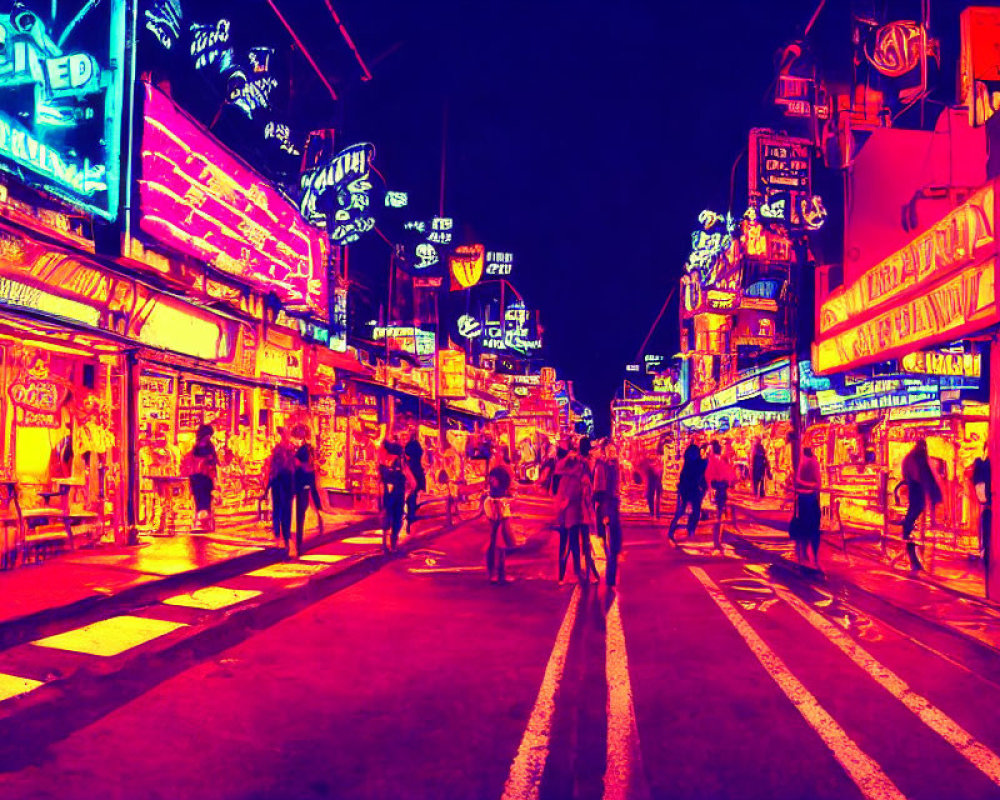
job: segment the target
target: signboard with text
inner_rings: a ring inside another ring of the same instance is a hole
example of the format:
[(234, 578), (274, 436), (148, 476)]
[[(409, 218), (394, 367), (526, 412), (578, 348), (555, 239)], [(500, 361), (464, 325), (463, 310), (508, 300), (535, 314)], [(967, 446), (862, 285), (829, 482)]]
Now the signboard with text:
[(0, 18), (0, 167), (29, 185), (37, 186), (86, 211), (110, 220), (118, 216), (126, 1), (108, 0), (103, 3), (51, 3), (46, 0), (24, 0)]
[(439, 350), (437, 355), (438, 361), (438, 396), (445, 398), (464, 398), (466, 394), (466, 363), (465, 352), (461, 350)]
[(751, 196), (758, 197), (758, 212), (761, 220), (793, 225), (801, 224), (801, 204), (811, 196), (811, 144), (806, 140), (777, 134), (767, 129), (753, 129), (750, 133), (749, 160), (749, 184)]
[(164, 94), (148, 84), (143, 84), (145, 97), (140, 188), (141, 230), (161, 243), (249, 283), (262, 292), (274, 292), (287, 307), (306, 309), (325, 319), (328, 313), (326, 293), (327, 240), (323, 232), (307, 224), (292, 204), (272, 186), (201, 129)]

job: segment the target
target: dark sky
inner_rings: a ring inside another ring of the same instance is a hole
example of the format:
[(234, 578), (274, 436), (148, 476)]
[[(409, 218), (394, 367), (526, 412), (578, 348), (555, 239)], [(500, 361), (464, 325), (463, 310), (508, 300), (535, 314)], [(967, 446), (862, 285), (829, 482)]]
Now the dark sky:
[[(773, 107), (763, 99), (773, 78), (775, 51), (797, 35), (813, 11), (814, 3), (795, 0), (756, 2), (493, 2), (454, 0), (432, 2), (357, 0), (334, 3), (374, 74), (372, 82), (345, 81), (341, 145), (368, 139), (378, 146), (377, 161), (391, 186), (411, 192), (411, 208), (437, 210), (443, 105), (448, 104), (446, 210), (489, 246), (516, 253), (515, 282), (528, 301), (542, 311), (548, 357), (563, 376), (575, 381), (577, 398), (594, 408), (599, 430), (607, 428), (608, 404), (670, 288), (677, 283), (698, 212), (704, 208), (726, 209), (732, 164), (745, 146), (749, 127), (773, 122)], [(676, 306), (673, 302), (648, 353), (676, 351)], [(745, 202), (746, 160), (737, 167), (737, 207)]]

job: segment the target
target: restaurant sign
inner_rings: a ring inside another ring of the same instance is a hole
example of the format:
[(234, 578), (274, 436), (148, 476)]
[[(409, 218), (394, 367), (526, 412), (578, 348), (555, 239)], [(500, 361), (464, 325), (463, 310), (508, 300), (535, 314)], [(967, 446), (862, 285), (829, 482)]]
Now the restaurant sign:
[(816, 342), (813, 347), (813, 365), (817, 372), (822, 373), (895, 358), (909, 350), (955, 340), (967, 333), (998, 321), (994, 280), (995, 258), (982, 263), (967, 267), (959, 273), (937, 284), (932, 288), (869, 319)]
[(247, 282), (264, 292), (273, 292), (290, 308), (306, 309), (325, 319), (328, 313), (326, 288), (327, 240), (323, 232), (307, 224), (287, 199), (205, 132), (160, 91), (144, 83), (145, 98), (140, 187), (141, 231), (174, 249)]
[(876, 309), (932, 280), (937, 280), (966, 266), (981, 261), (996, 252), (995, 226), (995, 187), (993, 183), (971, 195), (968, 200), (928, 230), (916, 237), (906, 246), (874, 266), (848, 287), (834, 294), (821, 304), (819, 328), (823, 335), (860, 317), (868, 316)]
[(465, 352), (461, 350), (439, 350), (437, 354), (438, 364), (438, 396), (445, 398), (462, 398), (466, 397), (465, 373), (466, 363)]
[(122, 0), (82, 3), (49, 3), (42, 0), (25, 0), (6, 4), (10, 13), (0, 14), (0, 148), (0, 167), (29, 184), (35, 184), (86, 211), (111, 220), (117, 216), (119, 187), (126, 2)]

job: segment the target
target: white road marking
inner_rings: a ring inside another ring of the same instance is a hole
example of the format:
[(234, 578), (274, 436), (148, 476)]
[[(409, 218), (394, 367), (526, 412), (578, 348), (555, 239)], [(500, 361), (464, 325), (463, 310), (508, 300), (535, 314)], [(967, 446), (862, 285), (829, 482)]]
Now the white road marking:
[(161, 601), (165, 604), (205, 610), (218, 610), (229, 607), (261, 595), (262, 591), (252, 590), (232, 589), (220, 586), (208, 586), (190, 593), (177, 595), (167, 598)]
[(608, 689), (607, 708), (607, 750), (603, 797), (607, 800), (622, 800), (626, 798), (649, 797), (649, 792), (642, 770), (641, 752), (629, 673), (625, 639), (618, 599), (616, 595), (606, 615), (606, 676)]
[(1000, 757), (984, 745), (946, 714), (910, 688), (905, 681), (879, 662), (849, 636), (786, 589), (774, 586), (776, 594), (835, 645), (874, 680), (912, 712), (928, 727), (943, 738), (958, 752), (996, 784), (1000, 786)]
[(186, 626), (185, 624), (129, 615), (123, 615), (99, 621), (80, 628), (34, 641), (34, 645), (106, 657), (114, 656), (178, 629)]
[(690, 567), (692, 573), (740, 634), (765, 669), (811, 727), (815, 730), (850, 777), (868, 800), (905, 800), (905, 796), (884, 772), (879, 765), (858, 746), (789, 669), (781, 659), (762, 639), (730, 602), (702, 568)]
[(15, 697), (25, 694), (44, 685), (44, 682), (4, 673), (0, 673), (0, 702)]
[(555, 710), (555, 699), (562, 678), (572, 632), (576, 619), (581, 597), (581, 590), (578, 585), (574, 590), (556, 638), (533, 709), (516, 755), (512, 763), (502, 796), (503, 800), (536, 800), (539, 796), (542, 775), (549, 753), (552, 722)]

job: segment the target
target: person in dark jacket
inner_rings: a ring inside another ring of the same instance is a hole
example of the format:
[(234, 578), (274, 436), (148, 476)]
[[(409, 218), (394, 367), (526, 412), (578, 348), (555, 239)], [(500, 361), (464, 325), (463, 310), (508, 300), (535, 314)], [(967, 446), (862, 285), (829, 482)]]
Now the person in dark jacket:
[(677, 510), (669, 528), (668, 537), (671, 542), (675, 542), (675, 531), (681, 518), (689, 507), (687, 525), (689, 539), (694, 533), (700, 520), (702, 500), (706, 490), (705, 472), (706, 468), (706, 462), (701, 456), (699, 447), (692, 443), (686, 449), (683, 456), (683, 463), (678, 482), (678, 497)]
[(989, 575), (992, 502), (991, 463), (988, 454), (984, 454), (984, 458), (977, 458), (973, 465), (971, 477), (976, 498), (981, 507), (980, 528), (980, 544), (987, 581), (986, 585), (987, 597), (989, 597)]
[(403, 449), (404, 456), (415, 481), (415, 486), (405, 498), (406, 520), (408, 528), (413, 524), (417, 517), (418, 498), (419, 492), (426, 491), (426, 477), (423, 462), (424, 451), (418, 439), (416, 432), (407, 433)]
[(918, 519), (925, 509), (929, 498), (933, 507), (942, 501), (942, 494), (930, 463), (926, 440), (921, 439), (916, 442), (913, 449), (904, 457), (902, 464), (902, 480), (895, 488), (895, 493), (898, 503), (898, 493), (901, 486), (905, 484), (908, 490), (908, 507), (903, 522), (903, 538), (907, 542), (906, 547), (913, 573), (920, 571), (924, 568), (918, 559), (916, 544), (912, 539), (912, 533)]
[(315, 461), (315, 450), (311, 443), (308, 427), (303, 425), (295, 432), (302, 441), (295, 453), (295, 468), (294, 477), (295, 497), (296, 549), (301, 553), (303, 539), (305, 515), (311, 501), (316, 511), (319, 534), (324, 533), (324, 524), (322, 516), (322, 505), (316, 480)]
[(195, 516), (196, 530), (214, 530), (211, 506), (215, 480), (219, 461), (213, 441), (214, 430), (211, 425), (203, 424), (197, 430), (195, 444), (189, 456), (189, 477), (190, 487), (195, 506)]
[(383, 548), (386, 552), (395, 551), (398, 546), (399, 536), (402, 526), (405, 495), (405, 476), (402, 463), (403, 449), (394, 433), (386, 436), (378, 451), (378, 470), (383, 489)]
[(272, 497), (272, 520), (274, 536), (280, 542), (283, 538), (284, 546), (290, 555), (297, 556), (298, 552), (292, 549), (291, 536), (294, 487), (295, 452), (286, 428), (280, 427), (278, 431), (280, 439), (273, 449), (265, 470), (266, 480), (265, 492), (270, 490)]
[(761, 498), (765, 495), (764, 486), (765, 477), (769, 474), (770, 470), (769, 464), (766, 453), (760, 439), (756, 439), (752, 453), (751, 464), (751, 473), (754, 493), (757, 498)]
[(611, 588), (616, 585), (618, 556), (622, 547), (622, 531), (620, 519), (621, 484), (621, 472), (619, 464), (617, 450), (613, 444), (609, 442), (603, 448), (594, 468), (594, 495), (597, 531), (604, 544), (606, 559), (606, 585)]

